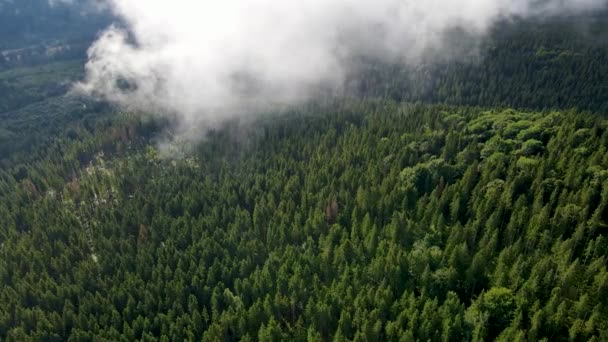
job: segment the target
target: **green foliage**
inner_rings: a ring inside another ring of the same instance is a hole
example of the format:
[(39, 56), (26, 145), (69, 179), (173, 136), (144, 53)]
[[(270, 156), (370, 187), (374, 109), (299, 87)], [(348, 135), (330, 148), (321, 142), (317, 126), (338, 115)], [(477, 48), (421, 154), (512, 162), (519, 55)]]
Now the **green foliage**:
[(471, 306), (467, 311), (467, 319), (475, 328), (475, 335), (474, 339), (481, 340), (493, 340), (497, 337), (498, 333), (504, 330), (512, 321), (516, 307), (514, 296), (511, 290), (507, 288), (497, 287), (491, 287), (488, 291), (483, 293)]
[[(605, 61), (608, 57), (605, 41), (608, 28), (608, 17), (604, 10), (594, 15), (550, 18), (539, 20), (514, 20), (497, 24), (479, 46), (470, 46), (466, 51), (450, 50), (448, 60), (437, 57), (427, 64), (410, 67), (399, 64), (368, 63), (362, 66), (364, 76), (354, 75), (350, 84), (357, 94), (385, 97), (400, 101), (422, 101), (430, 103), (446, 103), (454, 105), (479, 105), (487, 107), (506, 107), (527, 108), (537, 110), (575, 108), (604, 114), (608, 112), (608, 85), (604, 80), (608, 78), (608, 67)], [(466, 40), (454, 38), (455, 45)]]
[[(340, 100), (327, 104), (308, 104), (282, 115), (269, 114), (249, 123), (234, 121), (209, 132), (205, 141), (195, 146), (156, 146), (160, 129), (170, 129), (168, 122), (151, 117), (116, 114), (103, 104), (62, 96), (68, 88), (58, 80), (73, 80), (83, 76), (79, 62), (63, 62), (0, 71), (0, 257), (0, 340), (219, 341), (369, 341), (384, 340), (425, 341), (496, 340), (503, 341), (608, 340), (608, 236), (608, 121), (590, 114), (546, 108), (574, 108), (607, 113), (606, 48), (593, 43), (593, 36), (576, 34), (579, 22), (542, 22), (499, 26), (478, 52), (485, 58), (477, 63), (450, 62), (410, 70), (372, 63), (362, 74), (354, 92), (371, 97), (364, 100)], [(598, 35), (605, 30), (604, 18), (583, 18)], [(47, 1), (35, 0), (24, 16), (49, 8)], [(461, 106), (396, 103), (385, 98), (452, 104)], [(42, 20), (31, 25), (36, 28), (56, 25)], [(0, 6), (17, 7), (17, 1), (0, 2)], [(51, 38), (34, 35), (33, 42)]]
[[(25, 161), (0, 171), (0, 303), (0, 339), (5, 340), (264, 340), (366, 341), (371, 340), (601, 340), (607, 336), (608, 272), (606, 268), (608, 203), (608, 121), (576, 112), (528, 113), (513, 110), (487, 111), (473, 108), (400, 104), (387, 101), (345, 101), (326, 106), (311, 105), (289, 114), (264, 116), (255, 123), (232, 122), (208, 134), (208, 139), (178, 159), (168, 158), (149, 143), (162, 123), (126, 115), (98, 123), (92, 132), (75, 125), (49, 145), (34, 162)], [(590, 152), (583, 157), (577, 150), (584, 146)]]

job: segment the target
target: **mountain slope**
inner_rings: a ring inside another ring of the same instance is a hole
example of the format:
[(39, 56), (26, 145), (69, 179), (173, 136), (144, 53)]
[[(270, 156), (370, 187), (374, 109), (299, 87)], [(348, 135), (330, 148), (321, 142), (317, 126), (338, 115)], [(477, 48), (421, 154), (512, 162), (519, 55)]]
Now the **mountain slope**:
[[(608, 133), (606, 120), (573, 112), (544, 114), (451, 107), (402, 105), (385, 101), (334, 105), (331, 109), (315, 107), (286, 116), (272, 117), (246, 129), (235, 123), (211, 134), (190, 159), (159, 160), (153, 148), (111, 158), (94, 151), (123, 151), (121, 139), (115, 147), (95, 137), (86, 138), (84, 145), (62, 142), (39, 167), (2, 175), (0, 211), (3, 243), (0, 276), (6, 285), (0, 291), (0, 336), (9, 340), (46, 337), (91, 339), (240, 340), (309, 340), (390, 340), (398, 338), (468, 340), (606, 339), (608, 274), (606, 270), (608, 203)], [(59, 151), (67, 152), (66, 161), (91, 165), (60, 187), (64, 167)], [(143, 133), (149, 129), (137, 124), (122, 133), (127, 142), (131, 131)], [(243, 128), (251, 138), (242, 141)]]

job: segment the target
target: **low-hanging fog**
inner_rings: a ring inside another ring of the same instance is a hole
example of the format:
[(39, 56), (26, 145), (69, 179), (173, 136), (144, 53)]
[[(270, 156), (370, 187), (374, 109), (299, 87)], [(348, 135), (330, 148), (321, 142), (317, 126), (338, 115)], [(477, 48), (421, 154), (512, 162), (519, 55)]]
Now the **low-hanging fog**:
[(472, 37), (482, 37), (497, 20), (521, 17), (573, 14), (598, 10), (606, 6), (608, 0), (330, 0), (305, 0), (295, 1), (273, 0), (105, 0), (120, 22), (106, 29), (90, 48), (85, 80), (74, 87), (77, 91), (113, 102), (134, 110), (149, 110), (176, 115), (183, 127), (212, 126), (228, 117), (250, 113), (278, 104), (290, 104), (308, 98), (318, 87), (337, 88), (342, 82), (354, 57), (363, 56), (413, 64), (421, 62), (435, 54), (449, 54), (445, 33), (457, 27)]

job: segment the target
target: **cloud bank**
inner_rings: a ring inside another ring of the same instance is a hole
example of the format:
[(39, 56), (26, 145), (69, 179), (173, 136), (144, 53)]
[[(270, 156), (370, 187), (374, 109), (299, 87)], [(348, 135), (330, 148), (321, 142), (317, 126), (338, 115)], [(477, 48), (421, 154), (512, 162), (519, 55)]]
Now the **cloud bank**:
[(281, 0), (146, 0), (105, 0), (121, 23), (108, 28), (90, 48), (85, 80), (76, 86), (77, 91), (117, 103), (129, 109), (149, 110), (177, 115), (184, 127), (211, 126), (231, 116), (244, 115), (279, 104), (296, 103), (311, 96), (318, 87), (337, 87), (347, 72), (352, 59), (359, 56), (396, 60), (406, 63), (417, 63), (446, 46), (446, 32), (456, 27), (473, 36), (483, 36), (496, 21), (509, 18), (581, 13), (605, 8), (608, 0), (318, 0), (285, 1)]

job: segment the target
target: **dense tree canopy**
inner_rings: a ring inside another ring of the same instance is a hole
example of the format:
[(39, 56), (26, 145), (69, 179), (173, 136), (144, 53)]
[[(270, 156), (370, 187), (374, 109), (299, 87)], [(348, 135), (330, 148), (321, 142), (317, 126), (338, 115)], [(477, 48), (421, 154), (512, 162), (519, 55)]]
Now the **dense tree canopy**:
[(489, 35), (478, 44), (470, 45), (466, 52), (447, 50), (448, 56), (438, 56), (433, 61), (412, 67), (379, 63), (367, 63), (362, 69), (363, 78), (357, 73), (350, 85), (360, 94), (387, 97), (402, 101), (423, 101), (431, 103), (441, 102), (456, 105), (475, 105), (525, 108), (541, 110), (555, 108), (575, 108), (603, 113), (608, 113), (608, 66), (606, 62), (608, 58), (608, 14), (600, 14), (594, 17), (548, 19), (544, 21), (516, 21), (497, 25)]
[(511, 110), (490, 111), (474, 108), (398, 104), (390, 101), (343, 102), (326, 107), (313, 106), (244, 126), (235, 121), (214, 132), (188, 157), (177, 159), (159, 158), (159, 152), (142, 138), (153, 126), (136, 118), (97, 128), (94, 134), (78, 129), (76, 140), (57, 139), (40, 162), (7, 170), (0, 175), (1, 248), (0, 277), (5, 285), (0, 291), (0, 338), (15, 341), (27, 339), (190, 340), (482, 340), (606, 340), (608, 274), (606, 268), (608, 204), (608, 122), (594, 116), (572, 112), (528, 113)]
[[(380, 340), (423, 341), (497, 340), (502, 341), (608, 341), (608, 146), (606, 45), (602, 43), (603, 19), (595, 19), (581, 27), (580, 23), (506, 23), (476, 50), (478, 60), (458, 59), (413, 70), (374, 63), (364, 65), (348, 83), (346, 96), (299, 106), (284, 113), (266, 113), (244, 123), (235, 119), (208, 133), (197, 143), (167, 147), (163, 137), (172, 135), (170, 121), (150, 114), (121, 114), (106, 104), (65, 95), (70, 81), (82, 77), (82, 62), (72, 55), (53, 63), (0, 66), (0, 119), (0, 340), (13, 341), (201, 341), (375, 341)], [(3, 9), (18, 2), (0, 1)], [(26, 1), (33, 6), (46, 6), (37, 1)]]

